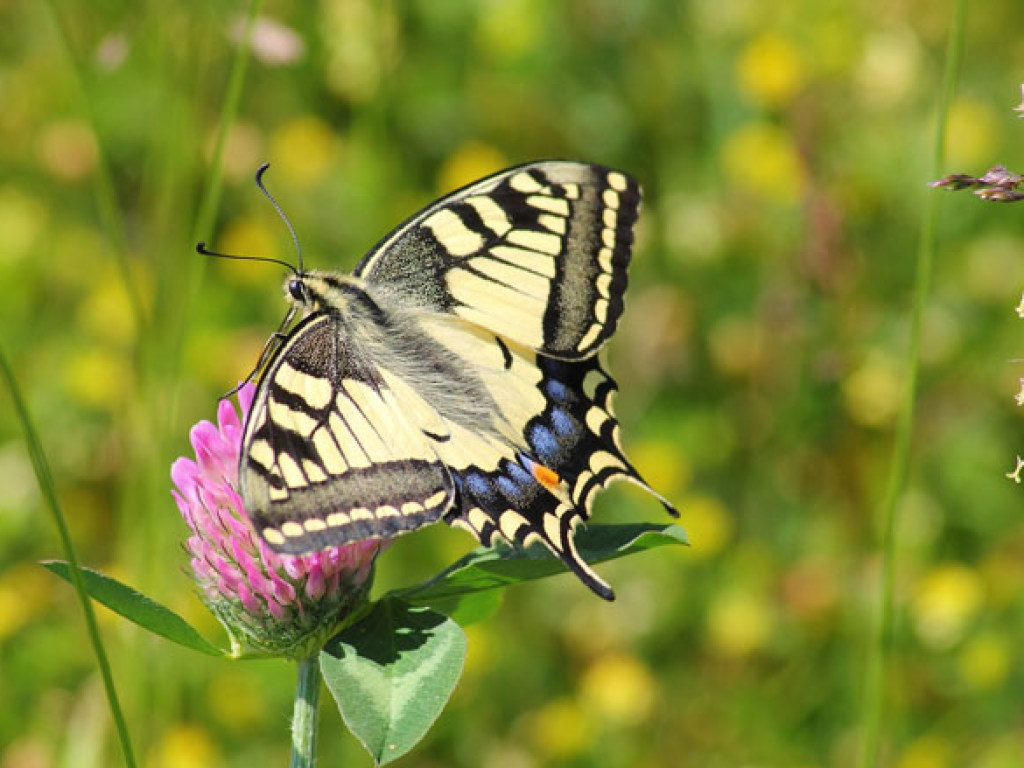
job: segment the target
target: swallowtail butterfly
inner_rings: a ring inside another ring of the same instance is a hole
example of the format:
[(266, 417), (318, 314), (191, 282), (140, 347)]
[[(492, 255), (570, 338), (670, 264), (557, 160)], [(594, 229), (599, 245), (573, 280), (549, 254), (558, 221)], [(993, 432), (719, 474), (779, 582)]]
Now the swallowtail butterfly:
[(612, 335), (620, 318), (641, 194), (638, 183), (626, 174), (596, 165), (564, 161), (537, 161), (505, 170), (454, 192), (411, 217), (370, 250), (351, 275), (301, 268), (285, 281), (285, 296), (303, 317), (282, 339), (266, 361), (244, 432), (239, 473), (243, 501), (260, 535), (273, 550), (296, 555), (358, 539), (394, 536), (441, 520), (469, 531), (486, 546), (497, 537), (523, 547), (539, 539), (598, 596), (613, 600), (613, 592), (579, 556), (574, 545), (574, 527), (589, 516), (595, 493), (615, 480), (630, 480), (654, 494), (674, 516), (674, 507), (648, 487), (624, 456), (611, 400), (617, 386), (598, 360), (598, 351)]

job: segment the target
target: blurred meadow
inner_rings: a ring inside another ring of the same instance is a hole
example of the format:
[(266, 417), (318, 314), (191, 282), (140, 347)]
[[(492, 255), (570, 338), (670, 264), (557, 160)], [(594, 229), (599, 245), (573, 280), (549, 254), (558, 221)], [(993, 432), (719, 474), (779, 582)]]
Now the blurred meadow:
[[(881, 512), (907, 368), (912, 286), (926, 197), (941, 195), (935, 272), (927, 308), (908, 486), (897, 504), (894, 639), (886, 675), (881, 764), (895, 768), (1006, 768), (1024, 765), (1024, 527), (1020, 488), (1005, 476), (1024, 447), (1024, 419), (1013, 403), (1023, 371), (1024, 324), (1014, 312), (1024, 281), (1024, 210), (929, 189), (941, 79), (955, 4), (946, 0), (566, 0), (263, 2), (233, 110), (230, 76), (249, 8), (233, 2), (0, 2), (0, 347), (14, 366), (48, 455), (81, 559), (168, 603), (217, 639), (220, 632), (185, 574), (184, 525), (170, 496), (169, 464), (188, 450), (188, 427), (215, 414), (216, 398), (247, 374), (284, 312), (277, 266), (206, 259), (193, 251), (197, 239), (225, 252), (295, 258), (285, 227), (251, 181), (258, 165), (272, 163), (266, 181), (297, 229), (308, 266), (347, 270), (388, 230), (444, 192), (509, 164), (546, 156), (592, 160), (631, 172), (646, 190), (625, 317), (609, 350), (626, 446), (642, 473), (680, 507), (692, 544), (599, 566), (619, 597), (606, 605), (568, 575), (509, 590), (498, 615), (469, 629), (469, 660), (453, 700), (422, 744), (399, 764), (422, 768), (855, 766), (864, 728), (863, 696), (881, 581)], [(0, 394), (0, 768), (122, 765), (75, 594), (37, 564), (62, 555), (6, 391)], [(101, 610), (99, 620), (140, 764), (150, 768), (284, 765), (294, 666), (280, 662), (229, 662), (192, 655)], [(1024, 75), (1024, 3), (993, 0), (971, 7), (942, 173), (1024, 168), (1024, 125), (1013, 111)], [(380, 561), (377, 590), (421, 580), (474, 546), (467, 534), (438, 526), (402, 539)], [(372, 765), (325, 699), (320, 765)], [(597, 501), (597, 521), (664, 520), (660, 507), (631, 488), (615, 488)], [(220, 154), (218, 127), (231, 122)]]

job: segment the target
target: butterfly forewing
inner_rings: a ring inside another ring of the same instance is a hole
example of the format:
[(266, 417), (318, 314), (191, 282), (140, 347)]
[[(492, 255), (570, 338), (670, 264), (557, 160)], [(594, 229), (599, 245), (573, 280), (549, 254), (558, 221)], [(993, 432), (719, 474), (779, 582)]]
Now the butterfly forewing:
[(446, 467), (440, 462), (424, 434), (409, 423), (377, 364), (364, 357), (331, 314), (317, 314), (298, 325), (267, 368), (246, 425), (240, 471), (242, 494), (251, 518), (265, 540), (281, 552), (307, 552), (351, 540), (394, 535), (438, 520), (453, 501), (453, 485)]
[(547, 160), (513, 168), (454, 192), (407, 221), (377, 245), (356, 269), (356, 274), (421, 306), (437, 312), (449, 312), (532, 349), (563, 359), (589, 358), (613, 333), (622, 311), (635, 224), (641, 200), (639, 185), (626, 174), (595, 165)]

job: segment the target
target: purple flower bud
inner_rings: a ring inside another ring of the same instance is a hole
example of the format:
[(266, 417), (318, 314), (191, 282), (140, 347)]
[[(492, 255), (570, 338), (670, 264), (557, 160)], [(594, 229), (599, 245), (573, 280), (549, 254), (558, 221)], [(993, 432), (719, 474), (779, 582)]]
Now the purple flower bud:
[[(387, 543), (379, 540), (357, 541), (304, 556), (277, 555), (256, 535), (238, 490), (238, 467), (243, 429), (242, 421), (230, 401), (224, 400), (217, 405), (217, 424), (202, 420), (191, 429), (190, 438), (196, 459), (178, 458), (172, 465), (173, 497), (191, 533), (185, 545), (190, 556), (191, 575), (199, 587), (201, 597), (229, 631), (237, 654), (277, 655), (298, 658), (317, 652), (346, 617), (367, 598), (376, 556)], [(249, 413), (256, 387), (248, 383), (237, 392), (242, 413)]]

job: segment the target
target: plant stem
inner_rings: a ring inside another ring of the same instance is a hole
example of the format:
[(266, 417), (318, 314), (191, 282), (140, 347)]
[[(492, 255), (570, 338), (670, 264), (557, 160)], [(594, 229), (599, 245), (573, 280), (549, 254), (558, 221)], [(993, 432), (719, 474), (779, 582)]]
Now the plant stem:
[[(879, 611), (869, 655), (862, 713), (863, 736), (858, 763), (859, 768), (868, 768), (879, 765), (883, 718), (885, 714), (886, 680), (892, 648), (894, 623), (897, 528), (897, 505), (904, 491), (908, 474), (916, 398), (924, 315), (928, 303), (936, 244), (936, 232), (941, 196), (929, 189), (925, 202), (917, 257), (908, 356), (908, 368), (902, 406), (896, 426), (888, 480), (882, 510), (882, 577), (879, 588)], [(941, 176), (948, 118), (961, 58), (966, 25), (967, 0), (956, 0), (953, 20), (948, 39), (930, 176), (932, 180)]]
[(87, 594), (66, 520), (58, 500), (51, 472), (41, 443), (36, 433), (29, 413), (11, 368), (0, 349), (0, 373), (5, 380), (17, 415), (20, 422), (39, 486), (54, 519), (68, 566), (69, 574), (82, 608), (86, 623), (87, 632), (100, 670), (109, 707), (120, 742), (126, 766), (135, 768), (136, 764), (128, 730), (120, 705), (109, 662), (104, 647), (90, 599)]
[(290, 768), (310, 768), (314, 765), (318, 722), (318, 706), (321, 680), (319, 660), (319, 655), (315, 653), (312, 657), (298, 661), (298, 675), (292, 721), (292, 751)]

